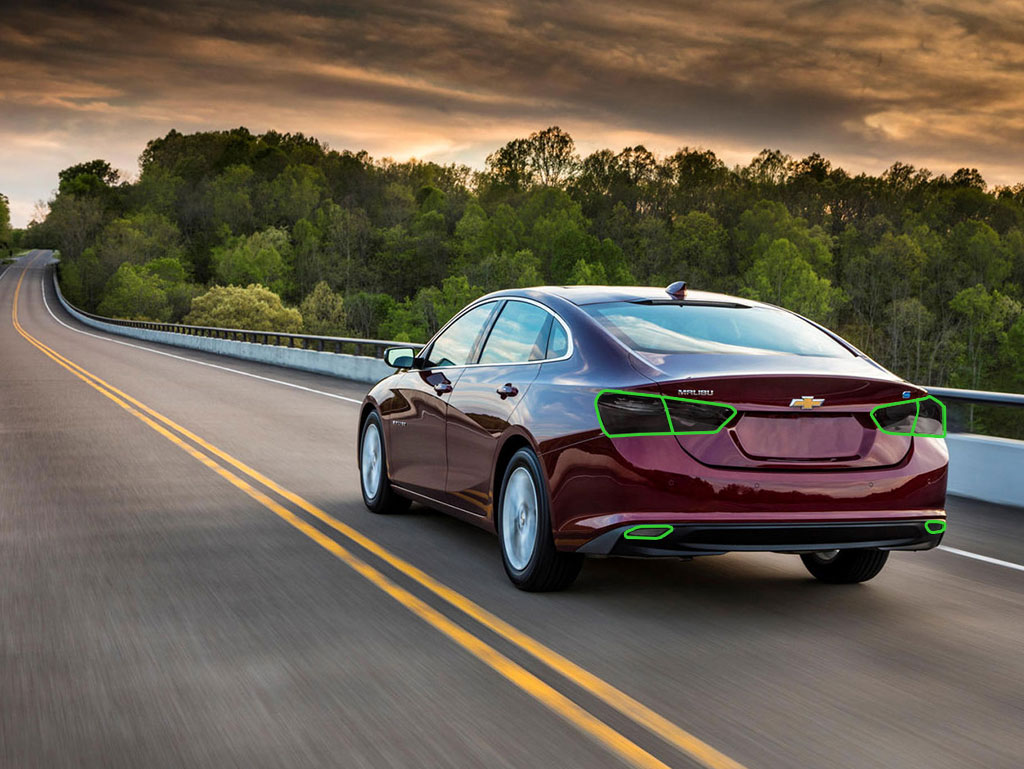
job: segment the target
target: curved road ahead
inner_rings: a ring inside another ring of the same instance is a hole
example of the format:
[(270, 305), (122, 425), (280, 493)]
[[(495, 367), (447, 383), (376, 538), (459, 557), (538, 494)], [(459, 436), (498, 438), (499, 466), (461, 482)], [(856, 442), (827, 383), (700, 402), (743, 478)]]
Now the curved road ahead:
[[(863, 586), (833, 587), (815, 583), (793, 555), (731, 555), (686, 562), (590, 561), (572, 591), (550, 595), (521, 594), (506, 581), (493, 537), (420, 506), (399, 517), (372, 517), (361, 505), (354, 462), (356, 405), (366, 387), (344, 381), (112, 337), (84, 328), (60, 310), (46, 281), (48, 254), (34, 251), (0, 279), (0, 767), (506, 767), (531, 768), (660, 767), (1014, 769), (1024, 765), (1024, 570), (1024, 512), (951, 498), (948, 546), (1008, 562), (1003, 566), (944, 551), (894, 554), (882, 576)], [(17, 318), (11, 312), (20, 279)]]

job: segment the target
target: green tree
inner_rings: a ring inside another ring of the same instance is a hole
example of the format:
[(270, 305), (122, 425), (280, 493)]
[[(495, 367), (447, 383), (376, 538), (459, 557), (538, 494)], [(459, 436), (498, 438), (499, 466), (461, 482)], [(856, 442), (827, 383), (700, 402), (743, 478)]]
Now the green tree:
[(739, 266), (742, 270), (764, 255), (777, 240), (784, 239), (794, 246), (803, 259), (819, 274), (828, 275), (832, 267), (831, 239), (819, 226), (810, 227), (805, 220), (793, 216), (781, 202), (762, 200), (751, 209), (742, 214), (736, 229), (736, 241), (743, 256)]
[(96, 194), (104, 192), (110, 187), (118, 183), (120, 174), (106, 161), (99, 159), (74, 165), (59, 172), (59, 192), (63, 194)]
[(290, 273), (291, 245), (287, 230), (271, 227), (248, 236), (228, 237), (222, 246), (216, 247), (211, 251), (211, 263), (217, 280), (228, 285), (246, 285), (254, 283), (268, 285), (276, 292), (282, 293), (288, 290)]
[(1003, 282), (1011, 274), (1011, 261), (998, 233), (984, 222), (971, 221), (957, 224), (950, 235), (950, 266), (953, 272), (947, 277), (958, 282), (959, 286), (981, 284), (994, 288), (1001, 287)]
[(595, 245), (591, 253), (591, 260), (603, 268), (609, 285), (632, 285), (637, 282), (634, 274), (628, 265), (622, 250), (616, 243), (609, 238), (605, 238)]
[(312, 222), (306, 219), (299, 219), (292, 229), (292, 264), (296, 288), (299, 294), (308, 294), (319, 282), (324, 281), (329, 271), (328, 261), (321, 242), (322, 235), (320, 229)]
[(475, 261), (485, 258), (495, 250), (487, 235), (488, 221), (488, 216), (480, 204), (472, 199), (467, 205), (463, 215), (456, 225), (455, 232), (460, 258), (460, 265), (464, 268)]
[(583, 259), (579, 259), (573, 266), (566, 281), (567, 285), (608, 285), (608, 279), (604, 267), (599, 263), (590, 263)]
[(557, 126), (552, 126), (529, 136), (529, 157), (528, 164), (533, 178), (540, 184), (546, 186), (565, 186), (580, 163), (573, 140), (570, 135)]
[(793, 159), (777, 149), (773, 150), (765, 148), (750, 163), (747, 167), (741, 170), (741, 176), (751, 181), (758, 186), (768, 188), (781, 186), (787, 180), (789, 168)]
[(391, 309), (381, 327), (381, 332), (388, 338), (401, 341), (424, 342), (463, 307), (481, 295), (482, 291), (478, 288), (471, 286), (465, 276), (453, 276), (444, 280), (440, 289), (433, 287), (423, 288), (412, 298), (397, 304)]
[(703, 212), (693, 211), (673, 220), (670, 238), (671, 264), (658, 264), (658, 273), (666, 284), (679, 279), (685, 279), (693, 288), (716, 291), (734, 291), (736, 286), (735, 266), (732, 261), (728, 241), (728, 234), (715, 218)]
[(346, 317), (342, 297), (334, 293), (325, 281), (318, 282), (313, 290), (302, 302), (299, 309), (302, 316), (305, 332), (317, 335), (332, 335), (337, 336), (344, 335), (346, 324)]
[[(852, 311), (866, 331), (865, 344), (873, 350), (886, 331), (885, 318), (900, 324), (905, 316), (902, 312), (886, 312), (892, 304), (921, 294), (927, 257), (917, 240), (906, 234), (897, 235), (886, 231), (876, 246), (853, 248), (848, 246), (844, 248), (843, 279), (848, 291)], [(847, 230), (842, 237), (847, 243), (855, 235)], [(890, 326), (889, 331), (890, 340), (895, 339), (896, 329)]]
[(1000, 389), (1012, 392), (1024, 392), (1024, 312), (1015, 320), (1001, 339), (997, 359), (999, 371), (996, 381), (1001, 384)]
[(187, 193), (184, 180), (161, 167), (156, 166), (142, 173), (137, 183), (132, 187), (128, 202), (132, 209), (140, 211), (147, 210), (164, 216), (172, 220), (176, 217), (180, 203)]
[(685, 211), (696, 211), (707, 212), (716, 205), (721, 189), (730, 182), (730, 174), (724, 163), (710, 150), (699, 150), (684, 148), (668, 158), (661, 164), (661, 171), (671, 186), (672, 210), (680, 212)]
[(378, 270), (374, 282), (396, 297), (410, 297), (422, 288), (439, 285), (448, 273), (452, 255), (445, 217), (436, 208), (431, 199), (426, 198), (421, 209), (412, 218), (408, 226), (396, 225), (383, 231), (379, 255), (374, 265)]
[(192, 299), (204, 292), (203, 287), (190, 282), (187, 269), (177, 258), (166, 257), (152, 260), (143, 265), (141, 269), (144, 274), (155, 277), (160, 281), (160, 285), (166, 296), (171, 309), (170, 320), (179, 321), (189, 312)]
[(347, 331), (348, 336), (363, 338), (380, 338), (385, 335), (380, 331), (381, 326), (392, 311), (396, 304), (394, 298), (387, 294), (359, 291), (346, 298), (345, 304)]
[(107, 220), (106, 204), (95, 198), (68, 194), (58, 196), (51, 203), (44, 222), (33, 228), (30, 237), (35, 236), (31, 241), (37, 246), (55, 248), (60, 251), (62, 259), (74, 261), (94, 242)]
[(458, 252), (462, 259), (463, 266), (502, 252), (512, 253), (519, 249), (523, 240), (525, 228), (516, 211), (506, 203), (500, 203), (489, 217), (477, 201), (469, 201), (463, 215), (456, 225), (455, 232)]
[(499, 253), (491, 252), (486, 256), (467, 265), (464, 270), (465, 276), (471, 285), (478, 286), (484, 292), (540, 285), (544, 283), (540, 270), (540, 262), (529, 249), (523, 249), (511, 254), (504, 252)]
[(183, 320), (190, 325), (263, 331), (276, 331), (284, 333), (300, 333), (303, 327), (303, 320), (299, 310), (285, 307), (279, 295), (261, 285), (251, 284), (245, 287), (237, 286), (215, 286), (193, 300), (190, 313)]
[(247, 234), (252, 232), (255, 226), (255, 215), (252, 199), (255, 182), (255, 174), (251, 167), (244, 165), (236, 165), (226, 169), (211, 182), (209, 188), (209, 209), (217, 226), (227, 225), (233, 234)]
[(157, 321), (166, 321), (170, 319), (172, 309), (161, 279), (156, 275), (130, 263), (124, 263), (117, 270), (107, 283), (103, 300), (99, 303), (98, 313), (109, 317)]
[(606, 231), (610, 240), (620, 247), (627, 263), (631, 266), (637, 277), (644, 284), (664, 283), (666, 274), (679, 274), (682, 267), (673, 253), (670, 223), (660, 216), (648, 215), (637, 217), (631, 213), (620, 202), (613, 211), (609, 227)]
[(1007, 333), (1021, 315), (1021, 304), (997, 291), (990, 291), (979, 284), (959, 291), (950, 302), (950, 308), (960, 320), (962, 332), (959, 336), (959, 352), (956, 376), (959, 382), (970, 389), (978, 389), (982, 383), (984, 375), (996, 359), (996, 352), (1006, 343)]
[(580, 260), (585, 260), (590, 256), (596, 244), (594, 238), (586, 232), (582, 222), (567, 211), (563, 210), (541, 217), (535, 223), (530, 234), (529, 242), (531, 249), (541, 260), (545, 272), (556, 284), (565, 281), (576, 263)]
[(94, 246), (96, 254), (103, 268), (112, 274), (123, 263), (141, 264), (157, 259), (182, 257), (181, 237), (177, 226), (165, 216), (147, 211), (142, 211), (116, 219), (109, 223), (98, 237)]
[(929, 351), (936, 341), (931, 338), (931, 331), (934, 324), (934, 316), (917, 297), (910, 297), (894, 301), (887, 307), (886, 320), (889, 341), (887, 353), (883, 360), (888, 367), (911, 381), (924, 381)]
[(7, 255), (12, 250), (13, 232), (10, 219), (10, 207), (8, 198), (0, 192), (0, 257)]
[(535, 177), (531, 160), (532, 148), (529, 139), (514, 139), (486, 158), (486, 165), (487, 173), (494, 184), (498, 185), (514, 193), (522, 192), (533, 183)]
[(321, 235), (320, 272), (316, 274), (318, 280), (325, 280), (335, 289), (342, 289), (346, 295), (351, 294), (357, 286), (364, 285), (369, 281), (368, 268), (372, 254), (373, 227), (363, 208), (348, 209), (329, 201), (323, 205), (317, 214), (317, 227)]
[(300, 219), (311, 219), (327, 192), (327, 182), (321, 170), (308, 165), (296, 165), (285, 168), (270, 185), (267, 194), (267, 220), (275, 224), (291, 226)]
[(743, 277), (742, 295), (781, 306), (820, 322), (827, 322), (842, 299), (841, 291), (832, 287), (828, 279), (820, 277), (802, 255), (798, 248), (785, 239), (778, 239), (770, 245), (764, 255), (757, 259)]
[(60, 272), (62, 280), (70, 279), (66, 292), (67, 298), (78, 306), (88, 310), (95, 310), (107, 281), (117, 266), (103, 267), (90, 243), (94, 243), (104, 226), (108, 216), (105, 203), (98, 198), (71, 194), (58, 195), (51, 203), (45, 221), (31, 223), (23, 239), (27, 247), (54, 248), (60, 252), (61, 260)]

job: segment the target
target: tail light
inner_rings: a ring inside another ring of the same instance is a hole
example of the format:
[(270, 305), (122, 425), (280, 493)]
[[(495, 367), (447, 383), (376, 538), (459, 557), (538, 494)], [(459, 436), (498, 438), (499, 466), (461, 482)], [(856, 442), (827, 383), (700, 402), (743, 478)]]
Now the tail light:
[(623, 437), (715, 433), (724, 427), (737, 412), (734, 408), (725, 404), (650, 394), (613, 390), (605, 390), (598, 395), (595, 404), (599, 424), (603, 432), (610, 437)]
[(671, 422), (673, 433), (678, 434), (713, 433), (721, 429), (737, 412), (733, 407), (723, 404), (682, 399), (666, 396), (665, 399)]
[(615, 391), (602, 391), (595, 402), (599, 423), (603, 431), (610, 437), (620, 437), (642, 435), (664, 435), (671, 434), (668, 417), (662, 397), (658, 395), (648, 395)]
[(871, 418), (882, 432), (889, 434), (922, 437), (944, 437), (946, 433), (946, 408), (940, 401), (930, 395), (925, 397), (896, 403), (884, 404), (871, 410)]

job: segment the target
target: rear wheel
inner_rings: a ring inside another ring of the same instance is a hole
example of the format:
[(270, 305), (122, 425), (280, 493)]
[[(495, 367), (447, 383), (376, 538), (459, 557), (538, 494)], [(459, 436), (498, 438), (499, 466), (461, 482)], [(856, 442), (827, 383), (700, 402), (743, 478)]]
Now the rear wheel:
[(523, 447), (513, 455), (505, 470), (497, 507), (498, 517), (496, 521), (504, 566), (509, 579), (520, 589), (535, 592), (554, 591), (566, 588), (574, 581), (582, 566), (583, 555), (558, 551), (553, 541), (547, 493), (539, 461), (532, 450)]
[(394, 492), (387, 475), (387, 466), (381, 418), (376, 412), (371, 412), (363, 423), (359, 446), (359, 469), (361, 489), (364, 503), (369, 510), (375, 513), (401, 512), (409, 508), (410, 501)]
[(872, 579), (881, 571), (887, 560), (889, 552), (875, 549), (854, 549), (825, 551), (804, 554), (800, 556), (803, 563), (810, 573), (820, 581), (833, 584), (849, 584), (862, 582)]

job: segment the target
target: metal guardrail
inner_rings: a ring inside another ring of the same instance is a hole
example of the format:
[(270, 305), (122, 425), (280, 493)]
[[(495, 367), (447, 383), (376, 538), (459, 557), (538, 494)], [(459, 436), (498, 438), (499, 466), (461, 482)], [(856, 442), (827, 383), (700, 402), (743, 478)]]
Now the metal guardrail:
[[(288, 347), (300, 347), (325, 352), (342, 353), (342, 345), (354, 346), (358, 356), (366, 346), (372, 348), (375, 357), (382, 358), (385, 348), (399, 346), (420, 350), (423, 344), (389, 340), (323, 336), (266, 331), (196, 326), (177, 323), (166, 323), (117, 319), (90, 313), (75, 307), (78, 312), (95, 320), (117, 325), (185, 334)], [(968, 404), (1018, 406), (1024, 406), (1024, 394), (968, 390), (964, 389), (924, 386), (929, 393), (946, 400)], [(54, 272), (54, 283), (59, 292), (59, 285)]]
[(929, 393), (941, 399), (947, 406), (947, 428), (949, 433), (967, 433), (1018, 440), (1024, 440), (1024, 420), (1020, 411), (1024, 405), (1024, 394), (937, 387), (925, 387)]
[(78, 313), (98, 321), (121, 326), (154, 330), (196, 336), (200, 336), (279, 346), (294, 347), (332, 353), (343, 353), (343, 347), (355, 348), (355, 355), (362, 355), (365, 348), (371, 348), (374, 357), (382, 358), (384, 350), (389, 347), (408, 347), (418, 351), (424, 344), (387, 340), (325, 336), (268, 331), (196, 326), (178, 323), (167, 323), (118, 319), (87, 312), (69, 303)]
[(1024, 406), (1024, 394), (969, 390), (953, 388), (933, 387), (924, 387), (929, 393), (945, 400), (970, 404), (987, 405)]

